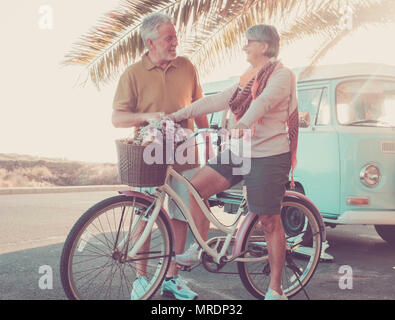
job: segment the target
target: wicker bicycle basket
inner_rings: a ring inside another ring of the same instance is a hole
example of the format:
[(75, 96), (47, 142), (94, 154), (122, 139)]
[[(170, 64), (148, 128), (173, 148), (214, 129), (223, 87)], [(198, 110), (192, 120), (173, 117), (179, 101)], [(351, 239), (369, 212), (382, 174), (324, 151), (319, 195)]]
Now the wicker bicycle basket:
[(135, 187), (152, 187), (159, 186), (164, 184), (168, 165), (166, 164), (146, 164), (143, 158), (144, 149), (147, 147), (137, 145), (129, 144), (124, 140), (116, 140), (116, 145), (118, 157), (118, 169), (119, 179), (122, 184), (124, 184)]

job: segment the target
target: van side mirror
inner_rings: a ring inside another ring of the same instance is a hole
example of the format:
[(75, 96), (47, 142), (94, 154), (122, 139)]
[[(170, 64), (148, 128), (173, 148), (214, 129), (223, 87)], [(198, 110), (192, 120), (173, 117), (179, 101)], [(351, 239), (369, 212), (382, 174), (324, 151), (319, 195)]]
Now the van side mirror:
[(304, 128), (306, 128), (310, 126), (310, 116), (309, 112), (299, 112), (299, 127)]

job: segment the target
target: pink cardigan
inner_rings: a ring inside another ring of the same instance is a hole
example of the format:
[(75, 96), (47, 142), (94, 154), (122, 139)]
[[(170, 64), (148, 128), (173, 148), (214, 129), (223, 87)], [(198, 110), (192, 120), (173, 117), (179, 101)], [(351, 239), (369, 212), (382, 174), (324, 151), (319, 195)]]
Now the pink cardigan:
[[(287, 68), (283, 67), (274, 71), (270, 77), (264, 90), (252, 103), (239, 122), (245, 125), (249, 128), (255, 127), (255, 132), (251, 139), (251, 153), (249, 156), (253, 158), (262, 157), (266, 157), (285, 153), (290, 151), (288, 132), (286, 124), (291, 110), (295, 108), (297, 104), (296, 89), (296, 78), (293, 72)], [(184, 119), (193, 118), (211, 113), (229, 109), (229, 102), (233, 94), (238, 88), (238, 83), (218, 94), (207, 96), (176, 112), (171, 115), (174, 120), (178, 122)], [(237, 154), (242, 155), (240, 152), (232, 150)], [(258, 123), (259, 119), (263, 120)]]

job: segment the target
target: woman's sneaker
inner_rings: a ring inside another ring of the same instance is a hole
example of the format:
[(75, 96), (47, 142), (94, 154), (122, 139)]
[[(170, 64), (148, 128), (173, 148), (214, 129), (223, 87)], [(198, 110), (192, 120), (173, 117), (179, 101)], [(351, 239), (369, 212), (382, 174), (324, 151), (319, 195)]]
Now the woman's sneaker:
[(265, 299), (263, 300), (288, 300), (287, 296), (283, 294), (281, 295), (277, 292), (274, 290), (270, 288), (268, 288), (268, 290), (266, 294), (265, 295)]
[(182, 266), (187, 266), (189, 267), (194, 265), (198, 263), (199, 261), (199, 254), (200, 250), (198, 244), (194, 243), (195, 244), (192, 244), (188, 250), (187, 250), (182, 254), (176, 255), (175, 259), (176, 263)]
[(172, 279), (168, 280), (164, 280), (162, 285), (160, 294), (163, 295), (167, 295), (172, 296), (179, 300), (193, 300), (197, 298), (198, 294), (191, 290), (178, 276), (174, 276)]
[(139, 276), (133, 283), (131, 295), (131, 300), (138, 300), (146, 293), (148, 285), (149, 285), (147, 278), (144, 276)]

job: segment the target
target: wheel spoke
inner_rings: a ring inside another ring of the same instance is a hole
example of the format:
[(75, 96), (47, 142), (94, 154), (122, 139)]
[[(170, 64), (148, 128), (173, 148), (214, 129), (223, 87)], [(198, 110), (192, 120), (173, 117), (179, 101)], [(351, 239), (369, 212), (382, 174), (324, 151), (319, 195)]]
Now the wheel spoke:
[(62, 253), (61, 270), (62, 283), (68, 298), (85, 299), (130, 299), (133, 283), (137, 276), (146, 275), (149, 283), (144, 298), (150, 297), (161, 283), (171, 259), (172, 245), (170, 235), (170, 225), (159, 215), (152, 228), (152, 233), (133, 259), (125, 261), (126, 253), (132, 249), (139, 236), (147, 225), (145, 221), (136, 226), (133, 236), (131, 227), (137, 212), (144, 212), (150, 206), (142, 200), (133, 197), (117, 196), (106, 200), (93, 207), (84, 214), (76, 224), (66, 242)]
[[(284, 293), (288, 296), (293, 296), (304, 288), (313, 275), (319, 260), (321, 249), (321, 235), (318, 224), (313, 213), (305, 206), (297, 201), (288, 200), (283, 203), (282, 215), (281, 218), (284, 228), (287, 246), (286, 260), (282, 270), (282, 286)], [(242, 281), (248, 291), (256, 297), (261, 298), (265, 296), (270, 280), (270, 263), (266, 260), (258, 262), (238, 262), (238, 268)], [(247, 232), (241, 252), (246, 251), (248, 252), (243, 256), (248, 259), (249, 257), (254, 258), (268, 255), (267, 246), (263, 229), (256, 218), (253, 224)]]

